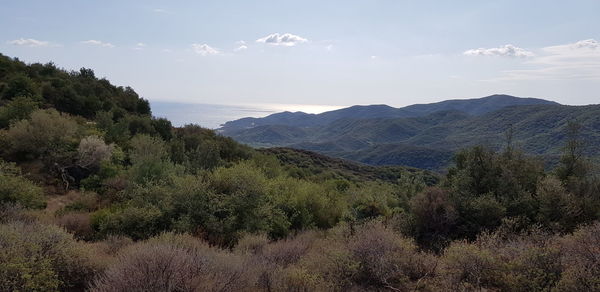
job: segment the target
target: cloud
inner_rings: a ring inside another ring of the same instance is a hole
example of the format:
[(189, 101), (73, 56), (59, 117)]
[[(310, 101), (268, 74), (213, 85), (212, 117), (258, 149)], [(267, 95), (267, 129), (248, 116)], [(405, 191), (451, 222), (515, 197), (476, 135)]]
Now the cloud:
[(533, 57), (534, 53), (510, 44), (509, 44), (496, 48), (482, 48), (467, 50), (462, 54), (469, 56), (490, 56), (513, 57)]
[(278, 46), (294, 46), (303, 43), (308, 42), (308, 40), (299, 36), (288, 33), (282, 34), (274, 33), (259, 39), (255, 42), (268, 44)]
[(107, 42), (103, 42), (98, 40), (86, 40), (88, 41), (83, 41), (80, 43), (85, 44), (97, 46), (109, 48), (113, 48), (116, 47), (112, 44)]
[(213, 48), (206, 44), (192, 44), (192, 48), (196, 53), (201, 55), (204, 56), (213, 55), (217, 55), (221, 53), (218, 49)]
[(545, 47), (540, 49), (539, 55), (523, 63), (531, 68), (504, 71), (504, 75), (496, 80), (563, 80), (567, 79), (590, 80), (600, 80), (600, 43), (593, 39), (579, 41), (572, 43)]
[(248, 49), (248, 46), (247, 46), (245, 41), (241, 40), (237, 42), (236, 43), (237, 47), (233, 50), (236, 52)]
[(18, 46), (37, 47), (46, 47), (50, 45), (50, 42), (46, 41), (43, 41), (29, 38), (29, 39), (20, 38), (20, 39), (13, 40), (8, 42), (9, 44)]
[(238, 52), (236, 51), (240, 51), (248, 49), (248, 46), (246, 45), (241, 45), (234, 49), (234, 51)]
[(148, 46), (144, 43), (140, 42), (138, 43), (137, 43), (133, 49), (136, 50), (142, 50), (146, 47)]

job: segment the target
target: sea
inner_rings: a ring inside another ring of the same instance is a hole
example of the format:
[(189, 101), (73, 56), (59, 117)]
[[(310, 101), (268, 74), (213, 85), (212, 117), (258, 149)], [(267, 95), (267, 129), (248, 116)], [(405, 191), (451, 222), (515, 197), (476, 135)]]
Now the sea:
[(281, 104), (232, 105), (205, 104), (191, 103), (181, 103), (173, 102), (151, 101), (152, 114), (156, 117), (161, 117), (169, 119), (175, 126), (183, 126), (189, 124), (196, 124), (209, 129), (219, 129), (225, 122), (247, 117), (254, 117), (258, 118), (267, 116), (274, 113), (285, 111), (300, 111), (308, 113), (318, 113), (341, 108), (344, 106), (317, 105)]

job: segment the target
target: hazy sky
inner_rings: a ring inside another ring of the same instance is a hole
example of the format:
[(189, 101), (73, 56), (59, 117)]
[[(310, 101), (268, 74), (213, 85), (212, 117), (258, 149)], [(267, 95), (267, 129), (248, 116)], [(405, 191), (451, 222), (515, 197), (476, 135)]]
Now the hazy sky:
[(65, 69), (93, 68), (98, 76), (105, 76), (117, 85), (129, 85), (150, 101), (172, 101), (217, 104), (298, 104), (341, 105), (386, 103), (394, 106), (437, 101), (445, 99), (479, 97), (498, 93), (545, 98), (568, 104), (600, 103), (600, 1), (401, 1), (397, 0), (343, 1), (308, 0), (298, 1), (60, 1), (0, 0), (0, 53), (30, 62), (54, 62)]

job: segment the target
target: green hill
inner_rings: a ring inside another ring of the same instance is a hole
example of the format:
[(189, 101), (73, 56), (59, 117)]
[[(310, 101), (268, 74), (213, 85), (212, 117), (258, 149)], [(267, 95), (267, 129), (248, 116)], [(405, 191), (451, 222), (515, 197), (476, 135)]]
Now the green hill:
[(513, 133), (513, 143), (527, 153), (544, 156), (550, 163), (555, 162), (565, 142), (566, 125), (571, 121), (576, 121), (582, 125), (581, 135), (586, 141), (586, 154), (593, 156), (600, 156), (600, 105), (578, 106), (569, 106), (553, 104), (510, 106), (480, 115), (472, 115), (459, 111), (442, 111), (420, 117), (377, 119), (341, 119), (323, 126), (296, 128), (286, 127), (291, 132), (306, 134), (290, 136), (280, 140), (271, 140), (263, 134), (278, 126), (261, 126), (234, 133), (230, 136), (244, 143), (256, 146), (284, 146), (309, 150), (375, 165), (404, 165), (421, 168), (439, 170), (448, 166), (453, 152), (460, 149), (477, 145), (485, 145), (493, 149), (500, 149), (506, 145), (506, 133), (510, 128)]

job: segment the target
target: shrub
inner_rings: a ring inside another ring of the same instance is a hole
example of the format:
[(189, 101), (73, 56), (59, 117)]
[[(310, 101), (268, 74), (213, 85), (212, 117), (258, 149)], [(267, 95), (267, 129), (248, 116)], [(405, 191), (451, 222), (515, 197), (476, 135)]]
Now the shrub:
[(20, 154), (32, 156), (34, 158), (46, 155), (51, 156), (43, 158), (51, 158), (73, 149), (77, 142), (78, 130), (78, 124), (66, 114), (62, 114), (53, 109), (47, 110), (37, 110), (32, 113), (29, 120), (22, 120), (11, 125), (7, 133), (7, 137), (11, 145), (10, 152), (14, 154)]
[(451, 233), (457, 218), (457, 214), (454, 206), (450, 200), (446, 191), (438, 188), (431, 187), (426, 189), (411, 199), (410, 204), (410, 209), (414, 217), (417, 236), (417, 240), (421, 243), (431, 247), (442, 247), (448, 236)]
[(88, 240), (93, 239), (94, 231), (91, 225), (90, 217), (89, 213), (76, 212), (74, 213), (68, 213), (61, 216), (56, 220), (56, 224), (62, 227), (66, 230), (71, 233), (76, 237), (80, 239)]
[(0, 264), (0, 286), (3, 290), (12, 291), (50, 291), (83, 290), (86, 285), (98, 268), (91, 260), (91, 254), (82, 244), (74, 240), (73, 237), (58, 227), (41, 225), (36, 223), (13, 222), (0, 225)]
[(557, 286), (557, 291), (600, 291), (600, 223), (596, 222), (589, 226), (582, 227), (571, 235), (567, 236), (561, 240), (563, 251), (563, 257), (562, 262), (564, 269), (563, 275)]
[(350, 240), (348, 247), (354, 261), (358, 262), (359, 266), (356, 274), (354, 278), (355, 283), (362, 285), (369, 285), (381, 288), (389, 288), (395, 290), (407, 290), (411, 287), (411, 283), (427, 276), (433, 268), (430, 260), (418, 252), (415, 244), (410, 240), (401, 236), (389, 229), (385, 228), (382, 224), (375, 221), (366, 224), (360, 228)]
[(169, 160), (169, 156), (166, 150), (164, 142), (159, 138), (143, 135), (138, 135), (130, 140), (131, 148), (129, 155), (132, 165), (130, 169), (130, 175), (133, 181), (140, 183), (144, 183), (154, 181), (160, 181), (169, 180), (175, 171), (175, 167)]
[(8, 127), (11, 123), (25, 119), (29, 117), (32, 112), (38, 108), (38, 103), (29, 98), (25, 97), (17, 97), (2, 107), (0, 107), (0, 128), (4, 128)]
[(111, 157), (114, 146), (105, 144), (103, 139), (97, 136), (89, 136), (82, 139), (79, 144), (78, 151), (78, 155), (77, 164), (84, 168), (92, 169), (96, 169), (100, 167), (101, 162), (109, 160)]
[(21, 176), (20, 175), (20, 169), (14, 164), (5, 162), (0, 159), (0, 203), (16, 203), (28, 208), (44, 208), (46, 205), (42, 189), (29, 180)]
[(97, 211), (92, 214), (91, 220), (93, 228), (103, 236), (112, 235), (126, 235), (135, 240), (144, 239), (157, 234), (164, 229), (162, 223), (163, 215), (160, 210), (152, 206), (143, 207), (125, 206), (121, 208), (104, 209)]
[(443, 259), (443, 271), (440, 273), (444, 274), (448, 281), (449, 288), (455, 291), (462, 291), (497, 287), (498, 277), (497, 271), (500, 269), (500, 265), (492, 252), (488, 250), (479, 248), (475, 245), (464, 242), (454, 242), (444, 252)]
[(120, 252), (117, 262), (95, 280), (91, 291), (131, 291), (132, 286), (138, 291), (240, 291), (251, 290), (256, 280), (251, 270), (244, 262), (243, 258), (211, 248), (195, 239), (185, 235), (165, 234), (147, 241), (130, 246)]
[(537, 196), (539, 207), (537, 218), (538, 221), (546, 226), (554, 229), (558, 231), (570, 231), (575, 228), (582, 214), (582, 209), (580, 205), (580, 200), (573, 195), (567, 192), (560, 181), (553, 177), (550, 176), (540, 181), (538, 188)]

